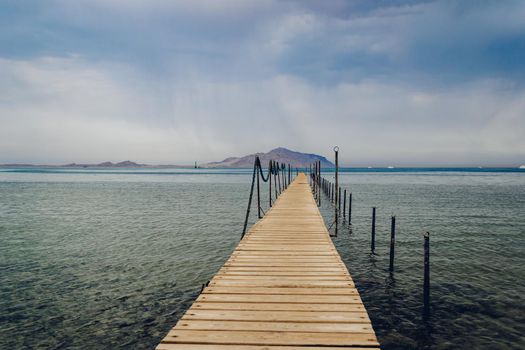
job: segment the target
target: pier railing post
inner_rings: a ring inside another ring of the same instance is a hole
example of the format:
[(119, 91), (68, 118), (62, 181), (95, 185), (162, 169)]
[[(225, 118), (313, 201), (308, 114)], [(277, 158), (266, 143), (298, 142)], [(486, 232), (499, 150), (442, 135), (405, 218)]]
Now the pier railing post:
[(279, 190), (279, 195), (280, 195), (282, 191), (281, 184), (281, 174), (282, 172), (281, 165), (278, 161), (277, 164), (277, 174)]
[(284, 169), (286, 169), (284, 164), (281, 164), (281, 176), (283, 180), (282, 179), (283, 183), (283, 192), (286, 188), (286, 177), (284, 171)]
[(316, 200), (318, 201), (318, 167), (317, 160), (314, 164), (314, 172), (315, 170), (314, 179), (314, 195)]
[(342, 213), (343, 215), (343, 222), (345, 221), (346, 215), (346, 211), (347, 195), (347, 191), (345, 188), (343, 198), (344, 198), (343, 203)]
[(314, 176), (315, 170), (315, 163), (312, 163), (311, 166), (312, 170), (309, 177), (310, 178), (311, 188), (310, 188), (315, 197), (315, 174)]
[(282, 184), (283, 191), (285, 190), (287, 186), (286, 181), (286, 177), (284, 176), (285, 172), (285, 165), (283, 164), (281, 164), (281, 172), (282, 182), (283, 186)]
[(261, 211), (260, 189), (260, 185), (259, 174), (261, 166), (260, 165), (260, 161), (257, 157), (256, 162), (256, 169), (257, 175), (256, 173), (257, 179), (257, 194), (258, 212), (258, 218), (260, 219), (262, 218)]
[(334, 186), (335, 190), (334, 213), (335, 223), (335, 236), (337, 236), (338, 232), (339, 211), (340, 199), (340, 189), (338, 179), (339, 164), (338, 157), (339, 147), (335, 145), (334, 149), (335, 155), (335, 182)]
[(372, 210), (372, 223), (371, 242), (371, 252), (374, 253), (375, 251), (375, 233), (376, 226), (375, 228), (376, 222), (376, 207), (373, 207)]
[(283, 188), (283, 192), (287, 187), (285, 173), (285, 164), (281, 164), (281, 174), (283, 186), (282, 186)]
[(312, 164), (310, 164), (309, 167), (309, 183), (312, 184), (312, 173), (313, 175), (312, 168)]
[(282, 190), (284, 191), (286, 188), (286, 178), (284, 174), (285, 172), (285, 165), (283, 164), (282, 163), (280, 169), (282, 180), (281, 179), (282, 183)]
[(272, 205), (272, 162), (270, 159), (268, 167), (268, 172), (269, 190), (269, 206), (271, 209)]
[(258, 157), (256, 157), (254, 161), (251, 186), (248, 204), (244, 223), (243, 230), (241, 237), (241, 239), (245, 236), (247, 228), (250, 213), (252, 200), (253, 196), (254, 187), (255, 179), (257, 168)]
[(395, 247), (395, 233), (396, 217), (392, 215), (391, 220), (391, 228), (390, 247), (390, 257), (389, 270), (391, 274), (394, 270)]
[(337, 213), (338, 217), (340, 216), (341, 212), (341, 187), (338, 187), (338, 203), (337, 207), (338, 209)]
[(321, 191), (320, 187), (321, 183), (321, 163), (322, 162), (318, 161), (318, 189), (317, 187), (318, 195), (318, 205), (320, 208), (321, 204)]
[(423, 307), (424, 316), (428, 316), (430, 309), (430, 257), (429, 232), (424, 233), (424, 274), (423, 291), (423, 295), (424, 309)]
[(276, 201), (279, 194), (278, 192), (277, 181), (277, 171), (278, 173), (277, 166), (277, 162), (275, 161), (271, 161), (273, 162), (272, 165), (274, 180), (275, 200), (276, 198)]

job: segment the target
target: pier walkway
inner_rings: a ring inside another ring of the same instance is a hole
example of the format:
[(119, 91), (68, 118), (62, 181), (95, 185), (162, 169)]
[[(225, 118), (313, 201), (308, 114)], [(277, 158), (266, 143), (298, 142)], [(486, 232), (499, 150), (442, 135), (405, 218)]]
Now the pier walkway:
[(158, 346), (157, 350), (276, 350), (379, 349), (379, 345), (367, 313), (352, 279), (333, 244), (312, 194), (306, 175), (301, 172), (277, 200), (267, 214), (252, 227), (226, 262), (186, 313), (170, 331)]

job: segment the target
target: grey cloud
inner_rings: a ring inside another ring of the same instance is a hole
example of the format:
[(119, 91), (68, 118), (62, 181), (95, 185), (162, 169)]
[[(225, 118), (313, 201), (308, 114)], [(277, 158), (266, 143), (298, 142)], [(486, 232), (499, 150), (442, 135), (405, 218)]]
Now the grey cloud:
[(132, 159), (144, 163), (188, 163), (211, 160), (284, 146), (310, 152), (329, 151), (336, 142), (341, 148), (344, 162), (351, 165), (424, 163), (515, 164), (525, 158), (524, 90), (521, 79), (525, 60), (521, 60), (524, 7), (520, 2), (485, 2), (470, 7), (454, 1), (426, 2), (406, 1), (339, 1), (321, 2), (287, 1), (176, 1), (55, 1), (29, 9), (16, 4), (1, 19), (14, 15), (0, 24), (0, 119), (0, 161), (70, 162)]
[[(160, 97), (157, 91), (137, 90), (114, 78), (111, 71), (96, 70), (76, 57), (66, 61), (53, 59), (27, 62), (1, 61), (0, 66), (12, 75), (9, 84), (12, 93), (2, 100), (0, 120), (4, 126), (0, 134), (0, 157), (5, 161), (86, 161), (132, 159), (143, 162), (166, 163), (216, 160), (227, 156), (266, 150), (278, 145), (314, 152), (330, 150), (334, 143), (341, 146), (343, 163), (355, 165), (391, 163), (397, 165), (416, 162), (448, 164), (453, 163), (513, 164), (525, 156), (525, 146), (522, 136), (525, 125), (523, 118), (525, 93), (506, 89), (496, 81), (482, 81), (441, 92), (428, 91), (371, 81), (318, 88), (303, 80), (288, 76), (278, 76), (254, 82), (210, 82), (206, 76), (194, 77), (191, 82), (174, 84)], [(155, 119), (158, 105), (170, 118)], [(12, 89), (19, 81), (21, 89)], [(0, 90), (7, 90), (6, 86), (0, 84)]]

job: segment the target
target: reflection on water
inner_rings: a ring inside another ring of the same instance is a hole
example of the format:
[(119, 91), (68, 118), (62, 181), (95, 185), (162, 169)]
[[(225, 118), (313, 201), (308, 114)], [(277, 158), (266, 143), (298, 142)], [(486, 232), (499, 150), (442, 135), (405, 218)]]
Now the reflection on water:
[[(103, 349), (118, 348), (151, 349), (186, 310), (198, 294), (201, 284), (211, 278), (228, 257), (240, 238), (251, 176), (249, 171), (210, 173), (168, 174), (100, 173), (84, 172), (76, 173), (0, 172), (0, 348), (92, 348)], [(353, 194), (352, 227), (344, 224), (334, 241), (352, 275), (369, 313), (384, 349), (428, 349), (476, 348), (519, 349), (525, 347), (525, 310), (523, 296), (525, 292), (525, 175), (517, 173), (484, 173), (403, 172), (399, 173), (344, 173), (341, 181)], [(425, 321), (422, 316), (423, 230), (431, 231), (431, 316)], [(388, 273), (390, 217), (394, 213), (397, 220), (395, 274)], [(376, 255), (370, 255), (371, 206), (377, 206)], [(325, 199), (321, 209), (328, 224), (332, 219), (332, 211)]]

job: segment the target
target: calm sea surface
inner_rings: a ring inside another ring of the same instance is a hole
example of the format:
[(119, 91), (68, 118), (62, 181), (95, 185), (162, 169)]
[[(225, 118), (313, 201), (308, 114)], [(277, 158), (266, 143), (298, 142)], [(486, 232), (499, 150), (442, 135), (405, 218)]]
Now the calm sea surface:
[[(202, 284), (211, 278), (227, 259), (240, 238), (251, 179), (250, 170), (142, 170), (0, 169), (0, 349), (152, 349), (197, 297)], [(353, 192), (352, 226), (344, 224), (334, 241), (356, 283), (384, 349), (525, 349), (525, 172), (395, 170), (380, 172), (361, 170), (341, 174), (342, 185)], [(425, 323), (422, 318), (423, 231), (431, 233), (431, 317)], [(394, 213), (397, 219), (396, 270), (391, 277), (388, 272), (388, 253), (390, 217)], [(370, 255), (371, 206), (377, 206), (377, 230), (376, 255)], [(333, 220), (331, 207), (323, 197), (322, 212), (328, 224)]]

